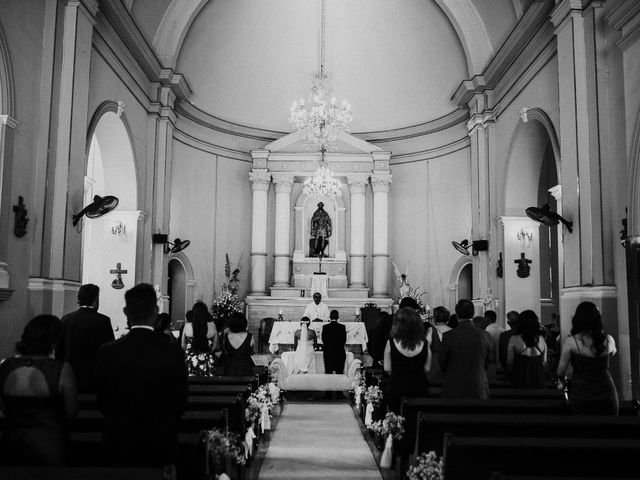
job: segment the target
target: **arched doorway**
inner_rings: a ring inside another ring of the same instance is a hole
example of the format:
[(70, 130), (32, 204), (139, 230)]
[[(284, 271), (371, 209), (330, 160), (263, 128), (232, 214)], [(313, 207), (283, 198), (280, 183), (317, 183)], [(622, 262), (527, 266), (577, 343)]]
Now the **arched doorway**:
[[(141, 215), (138, 209), (136, 173), (133, 151), (127, 129), (114, 104), (105, 104), (95, 117), (90, 129), (90, 134), (84, 192), (84, 205), (90, 204), (94, 196), (114, 195), (119, 198), (119, 204), (116, 209), (97, 219), (84, 219), (82, 223), (82, 283), (96, 283), (100, 288), (100, 311), (110, 317), (117, 337), (125, 332), (126, 320), (122, 310), (124, 305), (124, 292), (135, 285), (136, 279), (136, 260), (138, 225)], [(111, 272), (118, 269), (119, 265), (121, 272), (122, 286), (115, 282), (117, 275)]]
[[(537, 109), (527, 109), (515, 133), (510, 149), (504, 188), (504, 213), (499, 222), (503, 245), (504, 271), (500, 289), (502, 311), (533, 309), (538, 314), (543, 324), (551, 323), (560, 313), (560, 286), (562, 282), (562, 229), (556, 226), (549, 228), (526, 217), (525, 208), (549, 204), (551, 209), (561, 214), (561, 194), (558, 159), (559, 151), (557, 139), (550, 121), (544, 112)], [(519, 269), (520, 264), (513, 264), (520, 259), (526, 260), (529, 270), (526, 276), (526, 269)]]
[(458, 280), (457, 297), (457, 301), (464, 299), (471, 299), (473, 290), (472, 275), (472, 265), (473, 264), (469, 263), (464, 266), (460, 272)]
[(449, 290), (450, 292), (448, 309), (453, 312), (456, 304), (460, 299), (471, 299), (473, 292), (473, 277), (472, 260), (470, 256), (461, 256), (455, 263), (450, 275)]

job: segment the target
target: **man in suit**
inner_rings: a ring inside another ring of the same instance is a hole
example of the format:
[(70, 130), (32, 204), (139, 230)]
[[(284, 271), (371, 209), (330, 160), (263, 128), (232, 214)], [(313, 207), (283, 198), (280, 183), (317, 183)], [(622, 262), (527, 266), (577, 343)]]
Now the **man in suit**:
[(505, 378), (508, 378), (507, 356), (509, 340), (513, 335), (517, 333), (517, 330), (519, 314), (517, 311), (509, 311), (507, 314), (507, 323), (510, 329), (500, 333), (498, 347), (498, 354), (499, 360), (505, 372)]
[(59, 343), (56, 349), (56, 358), (68, 362), (71, 366), (75, 375), (79, 393), (95, 393), (95, 374), (97, 353), (100, 346), (114, 340), (114, 334), (109, 317), (98, 313), (99, 301), (99, 286), (92, 284), (85, 284), (80, 287), (77, 298), (79, 309), (62, 317), (62, 329)]
[(322, 330), (323, 354), (325, 369), (325, 373), (329, 374), (334, 373), (340, 374), (344, 373), (344, 367), (346, 356), (345, 348), (346, 340), (346, 329), (345, 325), (338, 323), (339, 315), (337, 310), (332, 310), (329, 317), (331, 321), (326, 325), (324, 325)]
[(474, 306), (470, 300), (460, 300), (455, 308), (459, 323), (458, 327), (445, 333), (443, 337), (439, 360), (439, 364), (444, 376), (442, 392), (442, 398), (477, 398), (484, 399), (489, 398), (489, 388), (486, 370), (493, 361), (493, 354), (492, 341), (490, 335), (473, 324)]
[(103, 440), (107, 457), (115, 466), (142, 466), (157, 467), (174, 464), (176, 459), (178, 423), (186, 407), (187, 395), (187, 371), (183, 352), (178, 344), (166, 342), (154, 329), (157, 313), (156, 292), (150, 284), (139, 284), (126, 292), (124, 312), (130, 325), (130, 333), (116, 341), (102, 346), (98, 352), (97, 373), (97, 392), (98, 404), (105, 417)]

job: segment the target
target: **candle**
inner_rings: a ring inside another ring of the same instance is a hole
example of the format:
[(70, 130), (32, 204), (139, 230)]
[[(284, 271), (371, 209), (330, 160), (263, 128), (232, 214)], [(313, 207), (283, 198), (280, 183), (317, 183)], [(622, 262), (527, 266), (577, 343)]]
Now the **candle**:
[(278, 313), (280, 315), (284, 314), (283, 313), (282, 309), (280, 309)]
[(356, 308), (355, 310), (355, 314), (357, 317), (360, 313), (360, 308)]

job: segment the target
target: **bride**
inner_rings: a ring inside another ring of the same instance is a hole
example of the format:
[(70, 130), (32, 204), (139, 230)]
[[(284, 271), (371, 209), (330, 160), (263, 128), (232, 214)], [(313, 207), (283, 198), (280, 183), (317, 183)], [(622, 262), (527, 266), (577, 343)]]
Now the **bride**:
[(294, 364), (292, 372), (294, 374), (316, 373), (316, 358), (314, 352), (314, 348), (317, 343), (317, 336), (315, 330), (309, 330), (310, 320), (308, 317), (303, 317), (300, 322), (301, 328), (294, 333), (294, 346), (295, 350), (294, 359)]

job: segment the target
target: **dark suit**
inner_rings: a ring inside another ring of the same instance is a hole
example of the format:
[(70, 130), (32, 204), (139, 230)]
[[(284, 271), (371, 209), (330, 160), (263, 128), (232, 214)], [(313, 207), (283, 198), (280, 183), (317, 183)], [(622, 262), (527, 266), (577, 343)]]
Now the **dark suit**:
[(183, 353), (179, 345), (168, 342), (155, 332), (134, 327), (127, 335), (100, 348), (98, 353), (97, 374), (97, 384), (98, 404), (105, 417), (103, 438), (107, 460), (117, 466), (160, 466), (174, 463), (176, 457), (178, 422), (186, 407), (187, 393), (187, 371)]
[(501, 332), (499, 339), (499, 351), (498, 353), (499, 361), (505, 371), (507, 371), (507, 366), (508, 346), (510, 338), (515, 334), (515, 329), (512, 329)]
[(109, 317), (101, 314), (92, 308), (79, 308), (79, 309), (62, 317), (62, 329), (59, 343), (56, 350), (56, 358), (69, 362), (75, 375), (79, 393), (95, 393), (95, 374), (97, 353), (100, 346), (114, 340), (114, 335)]
[(460, 321), (456, 328), (443, 334), (442, 346), (439, 359), (440, 367), (444, 375), (444, 379), (442, 391), (442, 398), (479, 398), (483, 399), (489, 397), (489, 388), (486, 370), (493, 361), (492, 339), (488, 333), (477, 327), (470, 321)]
[(329, 374), (335, 372), (339, 374), (344, 373), (344, 367), (346, 356), (345, 348), (346, 340), (346, 326), (337, 322), (339, 321), (330, 321), (329, 324), (323, 326), (322, 333), (323, 351), (323, 355), (325, 367), (325, 372)]

